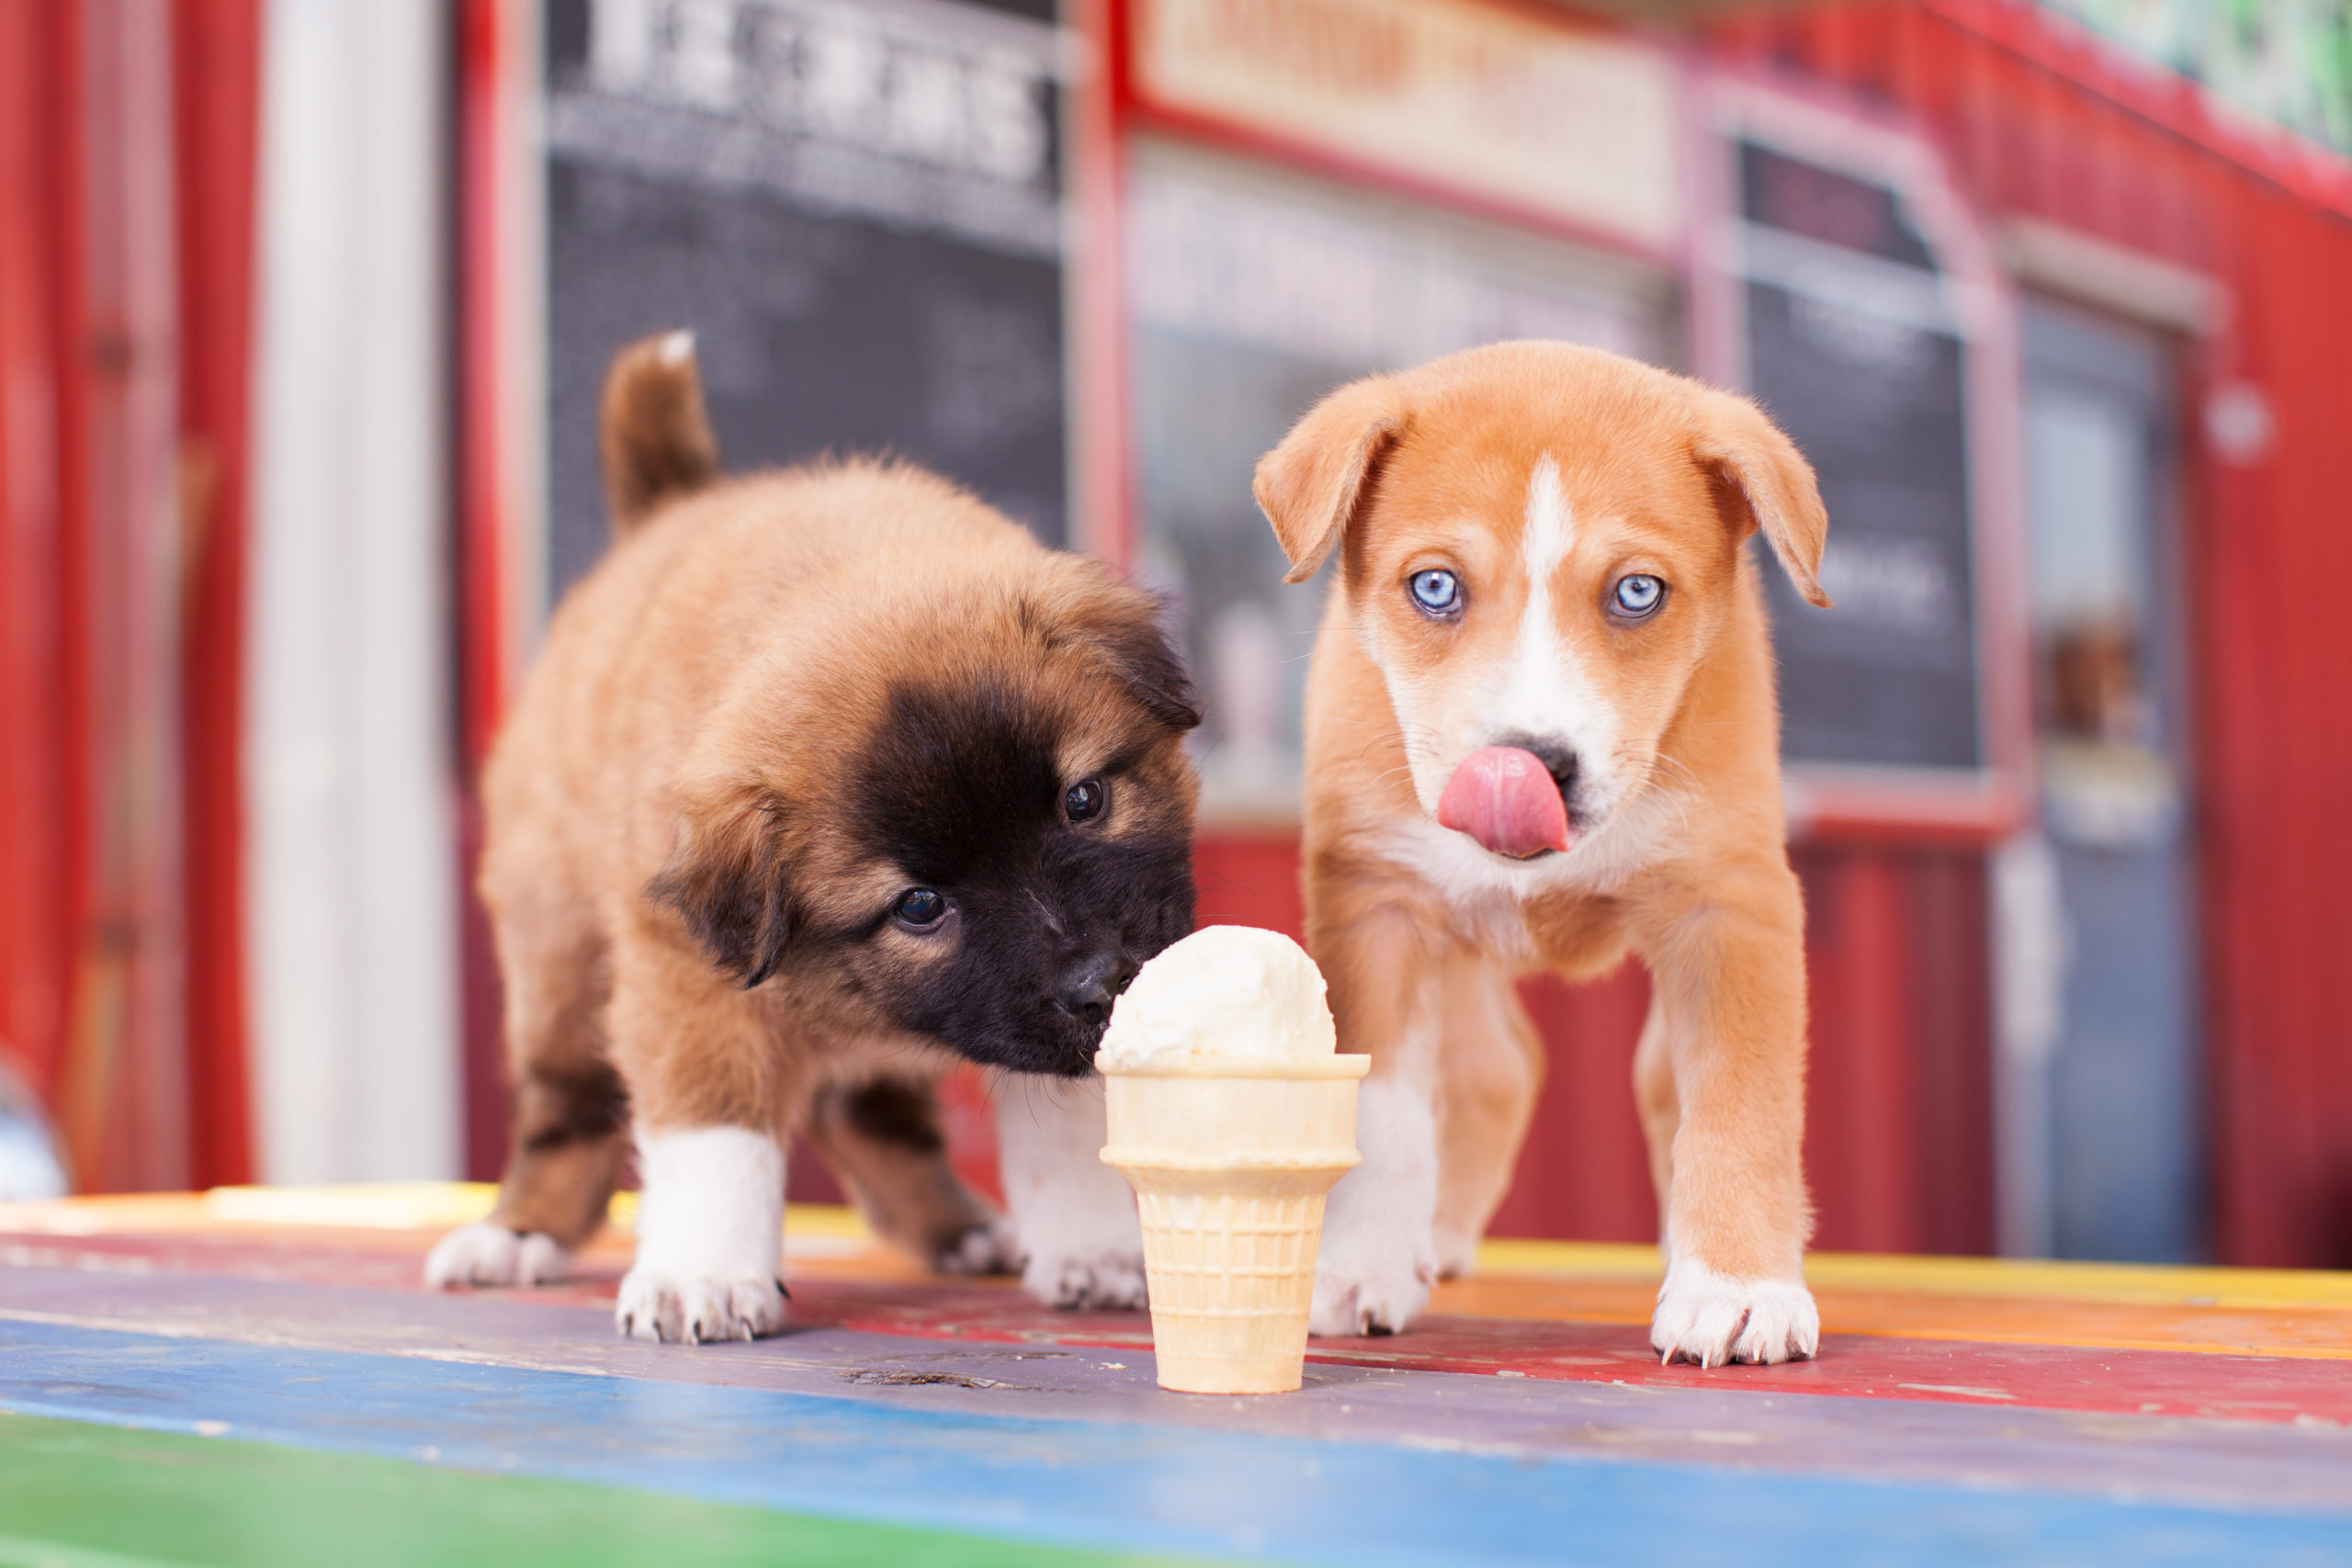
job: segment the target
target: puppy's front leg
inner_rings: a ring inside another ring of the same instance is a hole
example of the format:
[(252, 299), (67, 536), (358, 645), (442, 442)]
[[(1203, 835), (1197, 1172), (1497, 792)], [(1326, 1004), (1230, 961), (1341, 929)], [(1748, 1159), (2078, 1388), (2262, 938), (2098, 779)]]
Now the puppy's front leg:
[(1025, 1256), (1023, 1285), (1035, 1298), (1058, 1308), (1136, 1308), (1147, 1301), (1137, 1205), (1123, 1175), (1099, 1159), (1107, 1138), (1103, 1085), (1098, 1077), (1072, 1080), (1007, 1073), (995, 1086), (1001, 1171), (1012, 1224)]
[(1672, 1071), (1675, 1116), (1664, 1199), (1668, 1269), (1653, 1320), (1652, 1344), (1668, 1360), (1680, 1357), (1708, 1367), (1733, 1361), (1771, 1363), (1815, 1355), (1819, 1337), (1818, 1312), (1803, 1280), (1802, 1258), (1811, 1223), (1802, 1168), (1805, 1031), (1801, 898), (1792, 874), (1778, 866), (1724, 879), (1708, 888), (1706, 904), (1666, 924), (1647, 945)]
[(785, 1298), (780, 1280), (785, 1156), (779, 1143), (765, 1132), (737, 1126), (707, 1126), (668, 1131), (639, 1130), (640, 1189), (638, 1258), (620, 1288), (616, 1318), (624, 1332), (643, 1339), (688, 1343), (753, 1337), (780, 1331), (785, 1322)]
[(1363, 1163), (1340, 1179), (1328, 1199), (1308, 1329), (1317, 1336), (1389, 1334), (1402, 1330), (1425, 1305), (1439, 1271), (1433, 1232), (1439, 1185), (1437, 1124), (1434, 1108), (1437, 976), (1419, 922), (1393, 910), (1316, 933), (1315, 956), (1325, 972), (1341, 1052), (1371, 1055), (1374, 1061), (1358, 1099), (1358, 1143)]
[(771, 998), (715, 981), (699, 954), (642, 932), (616, 944), (613, 995), (607, 1013), (613, 1053), (632, 1102), (641, 1188), (637, 1258), (620, 1288), (615, 1314), (623, 1332), (646, 1339), (687, 1342), (750, 1338), (777, 1332), (785, 1324), (785, 1293), (780, 1280), (785, 1157), (780, 1134), (797, 1098), (794, 1066), (804, 1055), (781, 1035)]

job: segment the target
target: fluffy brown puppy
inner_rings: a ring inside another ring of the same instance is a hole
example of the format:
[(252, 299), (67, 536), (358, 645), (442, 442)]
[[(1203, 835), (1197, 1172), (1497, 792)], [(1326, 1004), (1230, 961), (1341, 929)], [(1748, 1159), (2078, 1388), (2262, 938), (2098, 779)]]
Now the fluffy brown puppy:
[(1651, 1339), (1670, 1359), (1776, 1361), (1815, 1351), (1818, 1319), (1800, 1271), (1810, 1220), (1801, 1167), (1806, 1022), (1801, 896), (1785, 854), (1775, 694), (1761, 585), (1744, 542), (1758, 530), (1812, 601), (1827, 525), (1810, 467), (1750, 402), (1621, 357), (1563, 344), (1494, 344), (1334, 391), (1259, 467), (1255, 491), (1301, 581), (1336, 549), (1341, 561), (1315, 652), (1307, 695), (1306, 870), (1311, 949), (1326, 972), (1342, 1048), (1375, 1058), (1362, 1100), (1363, 1165), (1330, 1195), (1312, 1324), (1321, 1334), (1398, 1330), (1421, 1308), (1439, 1272), (1466, 1269), (1526, 1135), (1543, 1058), (1512, 983), (1531, 970), (1589, 978), (1638, 953), (1656, 986), (1633, 1070), (1669, 1259)]
[[(633, 1136), (643, 1190), (638, 1257), (618, 1294), (618, 1323), (640, 1337), (692, 1341), (768, 1334), (785, 1319), (778, 1273), (786, 1137), (807, 1129), (882, 1232), (936, 1262), (969, 1269), (1011, 1264), (1017, 1246), (945, 1165), (928, 1081), (957, 1057), (1028, 1075), (1085, 1075), (1114, 997), (1141, 963), (1192, 928), (1190, 835), (1196, 787), (1180, 741), (1198, 715), (1151, 598), (1087, 558), (1043, 548), (1022, 528), (943, 480), (908, 466), (850, 460), (719, 482), (689, 342), (681, 333), (625, 350), (607, 380), (603, 434), (616, 544), (563, 602), (487, 764), (481, 881), (505, 985), (505, 1033), (517, 1094), (514, 1147), (492, 1218), (446, 1237), (428, 1266), (436, 1283), (508, 1283), (550, 1277), (598, 1223)], [(1005, 1095), (1016, 1226), (1034, 1221), (1033, 1280), (1056, 1300), (1134, 1297), (1133, 1204), (1097, 1159), (1099, 1100), (1014, 1089)]]

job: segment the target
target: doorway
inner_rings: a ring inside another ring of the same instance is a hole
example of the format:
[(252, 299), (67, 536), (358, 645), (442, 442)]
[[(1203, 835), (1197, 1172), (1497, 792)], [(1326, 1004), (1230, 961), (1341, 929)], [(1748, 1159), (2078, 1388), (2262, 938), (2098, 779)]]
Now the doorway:
[(2203, 1252), (2194, 844), (2176, 426), (2177, 388), (2174, 345), (2159, 333), (2056, 301), (2029, 300), (2022, 317), (2025, 449), (2041, 801), (2040, 855), (2054, 906), (2044, 926), (2051, 1019), (2033, 1088), (2046, 1112), (2041, 1198), (2023, 1249), (2061, 1257), (2160, 1262), (2192, 1261)]

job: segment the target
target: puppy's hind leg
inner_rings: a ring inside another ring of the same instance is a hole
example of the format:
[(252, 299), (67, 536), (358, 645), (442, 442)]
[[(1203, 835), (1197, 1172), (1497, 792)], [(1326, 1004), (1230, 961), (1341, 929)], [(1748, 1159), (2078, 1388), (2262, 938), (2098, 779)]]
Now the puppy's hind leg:
[(1671, 1185), (1672, 1146), (1680, 1113), (1662, 997), (1654, 992), (1633, 1060), (1633, 1078), (1636, 1108), (1645, 1136), (1655, 1197), (1658, 1207), (1661, 1247), (1668, 1246), (1668, 1200)]
[(958, 1178), (947, 1159), (934, 1084), (923, 1079), (886, 1075), (867, 1081), (828, 1085), (817, 1091), (807, 1128), (819, 1151), (847, 1186), (873, 1230), (937, 1271), (967, 1274), (1009, 1272), (1020, 1266), (1020, 1253), (1010, 1225)]
[(1024, 1252), (1023, 1284), (1030, 1293), (1048, 1304), (1066, 1308), (1136, 1308), (1146, 1303), (1146, 1288), (1140, 1225), (1134, 1196), (1124, 1177), (1099, 1158), (1107, 1138), (1103, 1085), (1100, 1077), (1068, 1079), (1007, 1074), (997, 1082), (998, 1123), (1002, 1175), (1014, 1230)]
[(526, 925), (503, 920), (497, 933), (508, 992), (505, 1022), (515, 1081), (511, 1147), (496, 1205), (488, 1219), (458, 1228), (437, 1244), (426, 1261), (426, 1279), (435, 1287), (534, 1285), (563, 1277), (571, 1253), (599, 1227), (627, 1156), (628, 1098), (620, 1077), (603, 1054), (603, 947), (591, 931)]

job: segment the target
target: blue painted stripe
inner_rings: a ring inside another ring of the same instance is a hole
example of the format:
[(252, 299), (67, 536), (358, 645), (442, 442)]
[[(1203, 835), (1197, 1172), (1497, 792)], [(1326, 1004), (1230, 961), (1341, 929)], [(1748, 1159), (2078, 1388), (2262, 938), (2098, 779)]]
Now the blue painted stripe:
[(0, 1407), (72, 1419), (415, 1459), (483, 1472), (538, 1474), (802, 1512), (1101, 1548), (1352, 1564), (1594, 1561), (1637, 1563), (1735, 1559), (1745, 1563), (2066, 1562), (2338, 1563), (2352, 1557), (2352, 1517), (2236, 1513), (2041, 1494), (1898, 1484), (1694, 1466), (1295, 1439), (1140, 1424), (991, 1417), (895, 1409), (861, 1399), (238, 1344), (24, 1323), (0, 1323)]

